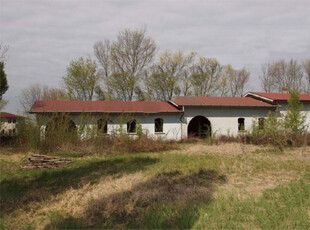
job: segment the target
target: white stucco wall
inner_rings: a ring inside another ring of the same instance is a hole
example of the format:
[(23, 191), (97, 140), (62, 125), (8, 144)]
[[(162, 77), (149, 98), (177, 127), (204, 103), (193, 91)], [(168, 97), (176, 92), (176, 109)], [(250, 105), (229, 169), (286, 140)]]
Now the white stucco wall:
[(15, 135), (16, 129), (16, 124), (18, 123), (12, 123), (14, 122), (9, 123), (6, 119), (6, 121), (1, 121), (0, 124), (0, 130), (1, 134), (5, 135), (9, 135), (10, 136)]
[(245, 118), (245, 130), (250, 131), (254, 120), (260, 117), (264, 118), (268, 117), (268, 113), (270, 110), (270, 108), (265, 108), (261, 107), (257, 108), (230, 107), (202, 107), (186, 106), (184, 109), (184, 122), (182, 126), (183, 134), (183, 138), (187, 138), (187, 130), (189, 122), (195, 117), (200, 115), (206, 117), (210, 121), (211, 125), (212, 133), (217, 136), (222, 135), (230, 135), (234, 136), (238, 135), (238, 118)]
[[(107, 116), (103, 114), (98, 113), (90, 115), (72, 114), (70, 116), (72, 120), (80, 131), (84, 125), (83, 131), (81, 134), (81, 138), (86, 138), (92, 130), (95, 131), (97, 130), (97, 121), (102, 118), (108, 120), (107, 129), (108, 127), (108, 134), (123, 132), (123, 133), (127, 133), (127, 122), (136, 118), (137, 124), (141, 125), (142, 131), (150, 136), (155, 138), (159, 137), (170, 140), (180, 140), (182, 135), (181, 132), (181, 125), (180, 118), (182, 114), (180, 113), (169, 113), (147, 114), (134, 114), (130, 115), (126, 114), (111, 114)], [(159, 133), (155, 133), (155, 118), (162, 118), (164, 122), (163, 125), (163, 132)], [(45, 130), (47, 124), (49, 119), (47, 115), (43, 121), (42, 130)], [(134, 137), (136, 134), (128, 134)]]
[[(310, 103), (303, 103), (303, 114), (305, 114), (306, 118), (306, 123), (309, 133), (310, 131)], [(280, 105), (280, 112), (284, 115), (286, 114), (287, 108), (288, 103), (284, 102), (279, 103), (277, 104)]]
[[(142, 132), (154, 137), (160, 137), (166, 139), (173, 139), (177, 140), (181, 139), (181, 123), (180, 121), (181, 113), (160, 113), (158, 114), (138, 114), (130, 116), (126, 115), (120, 116), (115, 114), (110, 116), (110, 122), (108, 122), (108, 134), (119, 130), (123, 130), (123, 132), (127, 132), (127, 122), (136, 118), (137, 124), (141, 125)], [(155, 133), (155, 118), (162, 118), (164, 123), (163, 124), (163, 132), (159, 133)], [(132, 135), (134, 134), (129, 134)]]
[(308, 130), (310, 133), (310, 103), (306, 104), (303, 105), (304, 109), (304, 112), (306, 116), (306, 125), (308, 126)]
[[(182, 138), (187, 138), (188, 133), (188, 125), (193, 118), (197, 116), (203, 116), (210, 121), (213, 135), (230, 135), (235, 136), (239, 134), (238, 127), (238, 118), (245, 118), (245, 130), (250, 131), (254, 121), (261, 117), (264, 118), (268, 117), (268, 112), (276, 108), (252, 107), (204, 107), (186, 106), (184, 109), (184, 114), (180, 113), (137, 114), (130, 115), (126, 114), (111, 114), (107, 117), (102, 113), (93, 114), (86, 117), (79, 114), (71, 114), (72, 119), (79, 129), (81, 125), (85, 124), (84, 132), (82, 132), (81, 138), (87, 138), (87, 134), (86, 130), (97, 130), (97, 121), (101, 118), (108, 120), (108, 134), (117, 133), (121, 130), (125, 133), (127, 132), (127, 122), (135, 118), (138, 124), (140, 124), (143, 132), (155, 138), (159, 137), (172, 140), (179, 140)], [(155, 133), (155, 118), (161, 118), (164, 120), (163, 131), (162, 133)], [(307, 121), (309, 132), (310, 130), (310, 104), (304, 104), (304, 111), (307, 115), (306, 123)], [(44, 132), (48, 119), (47, 117), (42, 127), (42, 132)], [(282, 105), (281, 113), (285, 113), (286, 107)], [(134, 134), (128, 134), (134, 137)]]

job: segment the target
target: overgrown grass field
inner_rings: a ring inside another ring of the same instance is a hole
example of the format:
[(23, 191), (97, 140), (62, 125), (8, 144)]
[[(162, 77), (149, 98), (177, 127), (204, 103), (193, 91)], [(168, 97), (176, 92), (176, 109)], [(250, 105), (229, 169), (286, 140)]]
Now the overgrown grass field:
[(20, 169), (19, 165), (25, 163), (32, 152), (20, 152), (14, 148), (0, 148), (1, 184), (1, 229), (80, 229), (131, 228), (154, 229), (158, 228), (189, 229), (310, 229), (310, 147), (291, 148), (281, 152), (268, 147), (232, 143), (209, 145), (201, 143), (177, 144), (177, 149), (161, 152), (127, 153), (109, 155), (95, 154), (83, 154), (72, 152), (57, 152), (52, 154), (74, 159), (73, 163), (64, 168), (52, 169)]

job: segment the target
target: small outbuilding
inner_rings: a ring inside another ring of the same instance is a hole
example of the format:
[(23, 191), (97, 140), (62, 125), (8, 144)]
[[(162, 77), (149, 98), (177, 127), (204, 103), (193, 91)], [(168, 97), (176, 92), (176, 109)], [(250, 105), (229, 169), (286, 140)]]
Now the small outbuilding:
[(25, 119), (22, 116), (6, 112), (0, 112), (0, 124), (1, 124), (0, 128), (0, 132), (1, 136), (14, 136), (16, 133), (16, 125), (20, 119)]

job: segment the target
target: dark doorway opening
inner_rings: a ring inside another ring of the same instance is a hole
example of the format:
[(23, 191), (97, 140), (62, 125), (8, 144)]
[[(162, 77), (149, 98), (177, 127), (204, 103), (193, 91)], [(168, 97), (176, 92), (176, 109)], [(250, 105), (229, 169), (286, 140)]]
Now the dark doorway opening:
[(57, 135), (68, 134), (71, 136), (76, 136), (77, 134), (77, 127), (75, 123), (67, 116), (63, 115), (59, 115), (52, 118), (50, 122), (47, 124), (46, 129), (46, 134), (49, 135)]
[(101, 119), (100, 118), (97, 122), (97, 129), (99, 133), (102, 133), (107, 134), (107, 120)]
[(211, 125), (210, 121), (206, 118), (202, 116), (196, 116), (189, 122), (188, 127), (188, 137), (192, 137), (191, 136), (203, 138), (210, 137), (211, 135), (212, 130), (211, 129)]
[(136, 120), (134, 120), (136, 119), (132, 120), (128, 122), (127, 123), (127, 133), (136, 133)]

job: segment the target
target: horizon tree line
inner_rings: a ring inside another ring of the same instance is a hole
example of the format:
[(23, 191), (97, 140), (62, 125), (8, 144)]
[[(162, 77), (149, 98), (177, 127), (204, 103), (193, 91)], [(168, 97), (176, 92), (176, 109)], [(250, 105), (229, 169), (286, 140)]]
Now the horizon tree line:
[[(236, 69), (229, 65), (222, 65), (214, 58), (202, 57), (194, 52), (185, 52), (181, 50), (173, 51), (166, 50), (161, 52), (153, 38), (147, 35), (146, 28), (136, 30), (126, 29), (119, 32), (118, 36), (113, 40), (104, 39), (95, 43), (93, 48), (95, 59), (81, 57), (71, 61), (67, 68), (66, 74), (62, 79), (62, 88), (52, 88), (36, 84), (24, 89), (22, 93), (21, 103), (26, 111), (37, 100), (61, 99), (76, 100), (119, 100), (124, 101), (147, 100), (171, 100), (178, 96), (228, 96), (235, 97), (243, 95), (250, 77), (250, 73), (246, 68)], [(295, 89), (301, 93), (310, 91), (310, 58), (302, 62), (292, 59), (288, 61), (284, 60), (275, 61), (262, 65), (262, 73), (260, 77), (262, 89), (266, 92), (281, 92), (284, 87), (290, 91)]]

